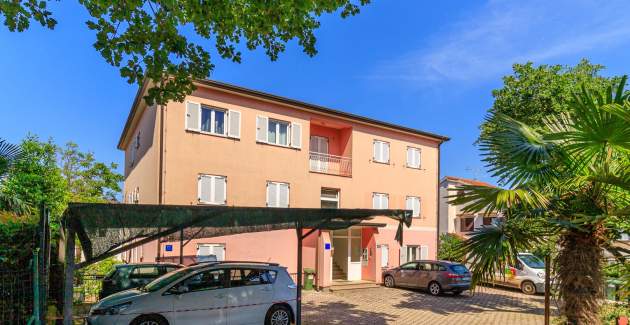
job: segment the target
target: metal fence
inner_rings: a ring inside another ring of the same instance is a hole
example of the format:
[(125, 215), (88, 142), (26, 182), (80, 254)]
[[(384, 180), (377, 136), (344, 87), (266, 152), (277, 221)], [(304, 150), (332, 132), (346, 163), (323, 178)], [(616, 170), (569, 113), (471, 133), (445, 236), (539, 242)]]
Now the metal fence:
[(33, 273), (29, 270), (22, 271), (2, 270), (0, 273), (0, 322), (3, 324), (26, 324), (33, 311)]

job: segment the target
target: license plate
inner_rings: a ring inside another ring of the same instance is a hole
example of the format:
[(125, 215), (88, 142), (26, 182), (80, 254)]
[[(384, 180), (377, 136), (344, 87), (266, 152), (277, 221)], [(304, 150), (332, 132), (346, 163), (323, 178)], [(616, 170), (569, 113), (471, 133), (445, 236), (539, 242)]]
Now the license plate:
[(464, 277), (463, 276), (462, 281), (469, 281), (472, 279), (469, 277)]

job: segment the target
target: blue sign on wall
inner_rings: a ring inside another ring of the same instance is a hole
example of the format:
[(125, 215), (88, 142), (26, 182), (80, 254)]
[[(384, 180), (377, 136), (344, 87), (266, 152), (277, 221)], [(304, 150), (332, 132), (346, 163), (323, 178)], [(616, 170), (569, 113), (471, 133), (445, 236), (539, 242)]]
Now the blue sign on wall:
[(331, 248), (331, 244), (329, 243), (325, 243), (325, 250), (330, 250)]
[(173, 251), (173, 246), (171, 245), (167, 245), (169, 244), (165, 245), (165, 251), (169, 251), (167, 252)]

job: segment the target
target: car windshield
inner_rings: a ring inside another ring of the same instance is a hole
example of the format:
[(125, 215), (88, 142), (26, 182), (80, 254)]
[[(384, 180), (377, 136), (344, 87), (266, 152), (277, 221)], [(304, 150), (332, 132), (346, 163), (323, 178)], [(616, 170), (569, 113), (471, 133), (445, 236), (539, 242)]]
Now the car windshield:
[(161, 289), (189, 274), (195, 271), (194, 269), (188, 268), (181, 268), (157, 278), (141, 288), (139, 288), (143, 291), (148, 292), (153, 292)]
[(451, 270), (457, 274), (464, 274), (469, 272), (467, 268), (463, 265), (459, 264), (460, 265), (452, 265), (450, 266)]
[(519, 255), (519, 259), (525, 264), (531, 268), (538, 269), (544, 269), (545, 265), (543, 261), (534, 255), (526, 254), (522, 254), (524, 255)]

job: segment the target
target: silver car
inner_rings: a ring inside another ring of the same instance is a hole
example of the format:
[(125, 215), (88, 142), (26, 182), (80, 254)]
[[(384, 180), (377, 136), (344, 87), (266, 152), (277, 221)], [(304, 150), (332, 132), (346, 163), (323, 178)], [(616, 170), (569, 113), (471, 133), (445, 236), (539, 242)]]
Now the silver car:
[(446, 261), (420, 260), (406, 263), (398, 267), (388, 270), (383, 273), (383, 282), (386, 287), (401, 287), (427, 289), (430, 294), (436, 296), (444, 292), (451, 292), (455, 295), (459, 295), (462, 292), (470, 289), (471, 279), (471, 274), (467, 268), (463, 264)]

